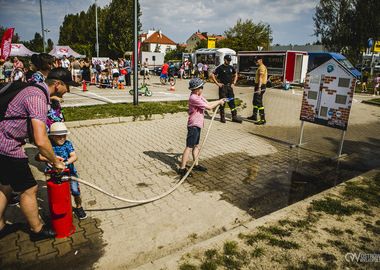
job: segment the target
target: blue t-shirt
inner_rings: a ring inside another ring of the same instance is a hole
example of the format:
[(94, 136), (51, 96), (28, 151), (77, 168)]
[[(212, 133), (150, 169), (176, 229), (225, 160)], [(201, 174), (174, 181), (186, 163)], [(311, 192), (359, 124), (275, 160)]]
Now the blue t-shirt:
[[(56, 145), (53, 140), (50, 139), (55, 155), (64, 158), (64, 161), (67, 161), (70, 157), (70, 153), (76, 152), (75, 151), (71, 142), (67, 140), (65, 142), (62, 146)], [(68, 167), (70, 171), (70, 175), (76, 177), (78, 177), (76, 168), (75, 168), (73, 163), (72, 163), (68, 165)], [(47, 167), (45, 170), (45, 172), (51, 170), (51, 168)]]

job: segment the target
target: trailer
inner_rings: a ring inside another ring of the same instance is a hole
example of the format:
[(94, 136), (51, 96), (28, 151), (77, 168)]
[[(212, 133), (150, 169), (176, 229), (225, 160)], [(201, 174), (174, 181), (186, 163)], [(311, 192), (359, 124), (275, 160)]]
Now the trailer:
[(239, 84), (246, 84), (251, 85), (254, 83), (256, 71), (259, 66), (256, 66), (254, 60), (255, 56), (262, 56), (264, 65), (267, 67), (268, 75), (268, 85), (274, 87), (282, 87), (286, 85), (286, 83), (297, 84), (304, 84), (307, 71), (308, 61), (308, 56), (307, 52), (286, 50), (288, 51), (246, 51), (238, 52), (237, 58), (238, 64), (237, 70), (238, 74), (238, 80)]
[(198, 49), (195, 53), (195, 65), (199, 63), (199, 62), (206, 63), (208, 66), (208, 71), (209, 75), (219, 66), (224, 63), (224, 56), (229, 55), (232, 57), (231, 64), (232, 65), (236, 68), (237, 64), (237, 60), (236, 53), (234, 50), (226, 48), (216, 48), (214, 49)]
[(140, 55), (139, 60), (142, 65), (145, 62), (147, 62), (149, 70), (152, 71), (156, 69), (154, 68), (158, 68), (161, 67), (164, 62), (164, 53), (155, 52), (151, 52), (141, 51), (139, 57)]

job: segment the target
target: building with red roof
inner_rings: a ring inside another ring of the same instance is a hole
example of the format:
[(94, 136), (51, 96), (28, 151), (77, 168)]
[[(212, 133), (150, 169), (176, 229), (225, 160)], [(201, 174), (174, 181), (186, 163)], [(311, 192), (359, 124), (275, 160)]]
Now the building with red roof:
[(199, 32), (194, 33), (186, 42), (188, 52), (189, 51), (193, 51), (196, 46), (197, 42), (204, 40), (206, 40), (207, 41), (209, 37), (216, 38), (216, 41), (219, 41), (226, 38), (226, 37), (219, 35), (214, 35), (216, 34), (210, 35), (209, 36), (207, 32), (202, 32), (202, 33), (198, 31)]
[(148, 30), (148, 32), (139, 35), (141, 39), (142, 43), (141, 44), (141, 50), (143, 51), (156, 52), (160, 52), (166, 54), (168, 51), (176, 49), (177, 44), (165, 35), (163, 34), (161, 30), (156, 31), (152, 30)]

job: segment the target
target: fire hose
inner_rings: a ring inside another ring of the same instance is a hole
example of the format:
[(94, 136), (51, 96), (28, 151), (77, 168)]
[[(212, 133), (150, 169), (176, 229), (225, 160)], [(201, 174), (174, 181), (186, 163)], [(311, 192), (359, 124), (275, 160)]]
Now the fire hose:
[[(73, 180), (77, 181), (80, 183), (90, 187), (106, 195), (118, 200), (125, 202), (139, 204), (143, 204), (155, 201), (160, 199), (168, 195), (177, 189), (186, 179), (191, 172), (198, 160), (206, 142), (213, 123), (215, 117), (217, 112), (220, 105), (218, 105), (214, 111), (213, 115), (204, 140), (194, 161), (190, 168), (187, 172), (182, 178), (174, 187), (162, 194), (155, 197), (144, 200), (134, 200), (121, 197), (113, 194), (104, 190), (99, 187), (80, 178), (79, 178), (72, 176), (68, 176)], [(236, 98), (230, 98), (225, 100), (226, 102), (234, 99)], [(250, 93), (245, 95), (251, 95), (255, 93), (257, 92), (254, 92), (254, 93)]]
[(104, 190), (97, 186), (82, 179), (72, 176), (70, 176), (71, 179), (79, 182), (80, 183), (90, 187), (104, 194), (121, 201), (130, 203), (143, 204), (155, 201), (160, 199), (168, 195), (177, 189), (186, 179), (191, 172), (198, 160), (206, 142), (214, 120), (216, 113), (217, 112), (220, 105), (218, 105), (215, 110), (214, 112), (209, 126), (204, 140), (194, 161), (190, 168), (187, 172), (182, 178), (174, 187), (162, 194), (152, 198), (144, 200), (137, 200), (127, 199), (113, 194)]

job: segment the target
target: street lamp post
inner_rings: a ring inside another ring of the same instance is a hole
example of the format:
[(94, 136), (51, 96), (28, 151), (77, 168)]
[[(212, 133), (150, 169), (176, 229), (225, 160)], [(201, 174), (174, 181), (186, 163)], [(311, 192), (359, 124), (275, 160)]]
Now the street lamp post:
[(98, 32), (98, 26), (97, 11), (97, 0), (95, 0), (95, 6), (96, 22), (96, 46), (97, 58), (99, 58), (99, 47)]
[(40, 3), (40, 7), (41, 23), (42, 30), (43, 42), (43, 52), (46, 53), (45, 42), (45, 35), (44, 31), (43, 18), (42, 8), (42, 4), (41, 0), (39, 1)]
[[(46, 37), (45, 36), (46, 40), (49, 40), (47, 38), (47, 33), (51, 32), (50, 31), (50, 29), (46, 29), (48, 28), (44, 29), (44, 31), (46, 34), (45, 33)], [(44, 41), (44, 50), (47, 46), (47, 41), (45, 43), (45, 39)]]

